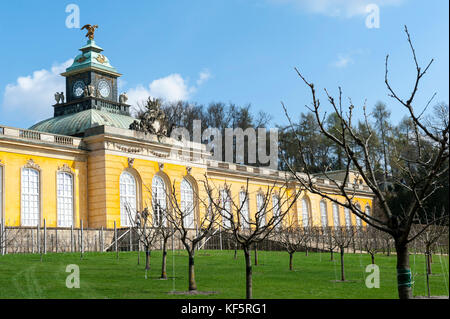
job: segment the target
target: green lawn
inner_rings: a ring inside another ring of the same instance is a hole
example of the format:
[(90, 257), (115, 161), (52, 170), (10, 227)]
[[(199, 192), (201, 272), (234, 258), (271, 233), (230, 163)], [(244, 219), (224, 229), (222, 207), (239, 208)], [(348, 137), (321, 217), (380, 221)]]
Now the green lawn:
[[(137, 266), (137, 252), (121, 252), (118, 261), (113, 253), (86, 253), (82, 261), (77, 253), (46, 254), (41, 262), (38, 254), (13, 254), (0, 256), (0, 298), (188, 298), (245, 298), (245, 269), (242, 251), (240, 251), (237, 260), (233, 260), (233, 251), (206, 251), (202, 250), (196, 253), (196, 275), (198, 290), (205, 291), (216, 291), (218, 294), (189, 296), (168, 294), (171, 290), (182, 291), (187, 290), (187, 254), (183, 251), (168, 252), (168, 280), (159, 280), (161, 260), (161, 251), (152, 251), (151, 268), (148, 279), (144, 279), (144, 254), (141, 252), (141, 264)], [(288, 271), (288, 254), (283, 252), (271, 252), (259, 251), (259, 266), (254, 266), (253, 289), (253, 298), (397, 298), (395, 265), (396, 261), (395, 255), (388, 257), (381, 254), (376, 256), (376, 262), (380, 269), (380, 288), (367, 289), (365, 285), (365, 266), (370, 263), (370, 256), (362, 254), (345, 254), (347, 282), (334, 282), (339, 278), (340, 270), (339, 255), (335, 253), (335, 261), (330, 261), (330, 253), (310, 253), (309, 257), (302, 253), (294, 254), (294, 271)], [(448, 256), (434, 256), (432, 265), (434, 273), (431, 277), (431, 295), (448, 295), (449, 280)], [(424, 256), (420, 255), (411, 255), (410, 260), (415, 282), (414, 289), (414, 296), (426, 296)], [(65, 270), (68, 264), (76, 264), (80, 266), (81, 289), (68, 289), (65, 285), (67, 274)], [(175, 280), (172, 276), (175, 263)]]

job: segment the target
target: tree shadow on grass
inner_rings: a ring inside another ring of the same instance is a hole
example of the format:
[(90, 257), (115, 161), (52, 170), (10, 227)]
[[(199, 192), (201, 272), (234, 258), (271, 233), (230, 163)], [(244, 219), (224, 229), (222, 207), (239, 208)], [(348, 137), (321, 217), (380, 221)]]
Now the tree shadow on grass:
[(200, 291), (194, 290), (196, 291), (171, 291), (167, 293), (170, 295), (210, 295), (217, 294), (220, 292), (214, 291)]

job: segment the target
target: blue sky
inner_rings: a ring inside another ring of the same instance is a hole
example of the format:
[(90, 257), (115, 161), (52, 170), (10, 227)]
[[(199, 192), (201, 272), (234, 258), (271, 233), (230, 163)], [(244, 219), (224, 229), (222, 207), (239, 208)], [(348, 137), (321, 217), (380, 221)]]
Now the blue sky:
[[(104, 49), (104, 53), (123, 76), (120, 83), (120, 91), (127, 91), (133, 104), (149, 94), (170, 99), (182, 98), (194, 102), (207, 104), (213, 101), (232, 102), (240, 105), (251, 103), (254, 111), (263, 110), (273, 116), (273, 124), (286, 122), (279, 101), (284, 102), (294, 117), (306, 111), (305, 105), (310, 103), (309, 91), (297, 76), (293, 68), (298, 67), (320, 90), (325, 87), (335, 94), (339, 85), (343, 87), (345, 97), (351, 97), (355, 105), (361, 105), (366, 98), (369, 109), (380, 99), (388, 104), (392, 112), (393, 121), (398, 122), (406, 112), (388, 96), (384, 81), (384, 61), (386, 53), (390, 53), (392, 83), (402, 95), (408, 94), (413, 84), (415, 69), (403, 29), (405, 23), (410, 31), (420, 62), (424, 64), (434, 57), (435, 62), (421, 85), (416, 106), (421, 108), (435, 91), (435, 102), (449, 102), (449, 33), (449, 2), (445, 0), (422, 1), (418, 0), (252, 0), (134, 1), (30, 1), (16, 0), (0, 6), (0, 37), (3, 41), (0, 56), (0, 124), (17, 127), (27, 127), (52, 115), (53, 93), (64, 90), (64, 79), (58, 75), (78, 53), (78, 49), (85, 43), (84, 30), (66, 28), (66, 6), (71, 3), (79, 5), (81, 26), (87, 23), (99, 25), (95, 41)], [(364, 9), (367, 3), (376, 3), (380, 9), (380, 28), (367, 29), (365, 22), (367, 15)], [(330, 110), (322, 96), (324, 111)]]

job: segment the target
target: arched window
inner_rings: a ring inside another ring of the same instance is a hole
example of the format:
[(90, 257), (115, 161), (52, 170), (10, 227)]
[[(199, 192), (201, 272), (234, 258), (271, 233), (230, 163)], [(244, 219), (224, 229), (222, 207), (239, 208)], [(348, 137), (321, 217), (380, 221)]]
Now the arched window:
[(328, 226), (327, 215), (327, 209), (325, 200), (321, 200), (320, 203), (320, 207), (321, 217), (322, 227), (324, 228)]
[(231, 210), (231, 198), (229, 192), (226, 190), (222, 190), (220, 191), (221, 197), (221, 202), (223, 206), (223, 209), (221, 213), (222, 217), (222, 219), (223, 227), (227, 228), (231, 226), (231, 223), (229, 219), (230, 218), (232, 213)]
[(304, 197), (302, 200), (302, 215), (303, 227), (308, 227), (309, 225), (309, 219), (310, 213), (309, 203), (307, 199), (307, 198)]
[(182, 211), (184, 219), (183, 221), (185, 228), (194, 228), (194, 201), (193, 188), (191, 184), (185, 179), (183, 179), (180, 186), (180, 197), (181, 201), (180, 203), (180, 207)]
[(282, 227), (282, 222), (280, 219), (281, 209), (280, 204), (280, 200), (279, 196), (274, 194), (273, 196), (272, 194), (272, 199), (273, 211), (274, 221), (276, 224), (276, 228), (278, 228), (278, 229)]
[(368, 216), (370, 216), (371, 212), (371, 209), (369, 205), (366, 205), (365, 210), (365, 214)]
[(73, 192), (73, 175), (69, 173), (65, 172), (58, 172), (57, 175), (57, 221), (58, 227), (69, 227), (73, 225), (73, 212), (74, 207)]
[[(356, 222), (356, 226), (361, 227), (362, 223), (361, 222), (361, 218), (357, 216), (355, 216)], [(361, 208), (359, 204), (356, 204), (355, 207), (357, 208), (358, 212), (361, 212)]]
[(4, 215), (3, 214), (3, 196), (4, 192), (3, 187), (4, 186), (3, 179), (4, 174), (3, 171), (3, 167), (0, 163), (0, 223), (4, 222), (3, 221), (3, 219), (2, 219)]
[(40, 212), (40, 194), (39, 175), (39, 171), (35, 169), (29, 168), (22, 168), (21, 173), (21, 222), (22, 226), (36, 226), (39, 224)]
[(260, 193), (261, 194), (257, 194), (257, 214), (259, 214), (259, 226), (261, 227), (265, 226), (266, 220), (266, 213), (265, 200), (264, 195)]
[(239, 195), (240, 201), (241, 206), (242, 206), (240, 216), (242, 227), (248, 229), (250, 225), (249, 203), (248, 193), (246, 197), (246, 193), (244, 191), (240, 191)]
[(152, 182), (152, 196), (153, 218), (153, 222), (156, 227), (161, 225), (166, 226), (166, 210), (167, 206), (166, 201), (166, 188), (165, 184), (163, 180), (159, 175), (154, 175)]
[(352, 226), (351, 223), (351, 219), (350, 210), (347, 208), (344, 209), (345, 220), (345, 224), (347, 227), (351, 227)]
[(136, 180), (134, 176), (130, 173), (126, 171), (121, 174), (120, 179), (120, 218), (121, 226), (131, 226), (131, 222), (130, 217), (133, 218), (136, 213), (137, 207), (137, 189)]
[(338, 204), (334, 203), (333, 203), (332, 207), (333, 211), (333, 226), (335, 227), (339, 227), (340, 225), (339, 208)]

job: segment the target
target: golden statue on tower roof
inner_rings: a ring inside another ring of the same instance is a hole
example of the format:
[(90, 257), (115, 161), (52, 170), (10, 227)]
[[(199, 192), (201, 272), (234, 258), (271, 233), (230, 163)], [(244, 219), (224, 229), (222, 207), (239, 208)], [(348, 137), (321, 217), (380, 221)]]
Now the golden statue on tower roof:
[(81, 29), (81, 30), (86, 29), (88, 31), (86, 35), (90, 40), (94, 40), (94, 37), (95, 29), (99, 28), (98, 27), (98, 25), (94, 25), (86, 24)]

